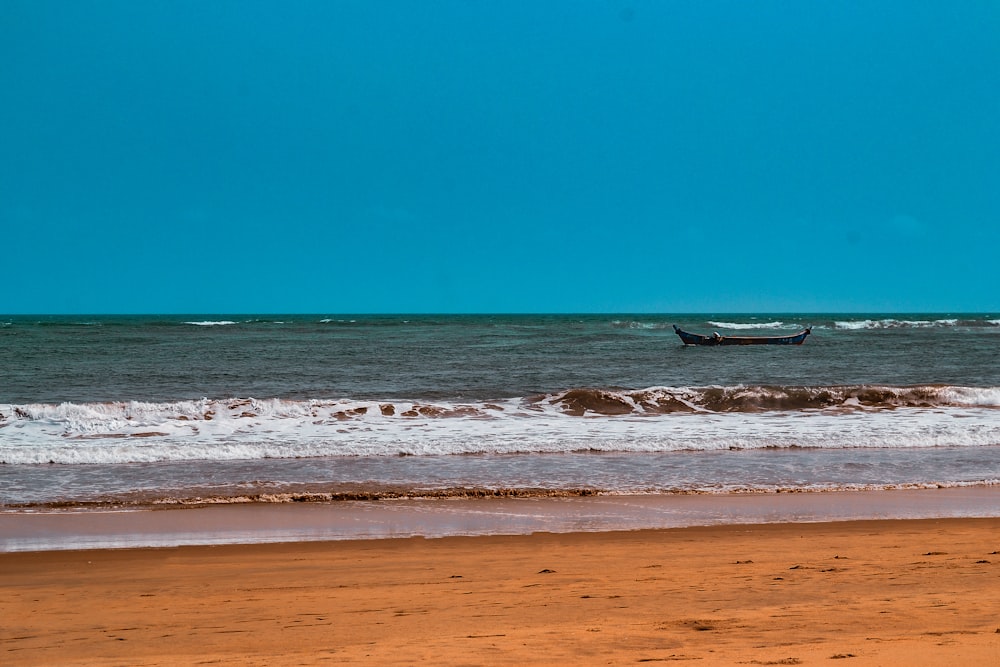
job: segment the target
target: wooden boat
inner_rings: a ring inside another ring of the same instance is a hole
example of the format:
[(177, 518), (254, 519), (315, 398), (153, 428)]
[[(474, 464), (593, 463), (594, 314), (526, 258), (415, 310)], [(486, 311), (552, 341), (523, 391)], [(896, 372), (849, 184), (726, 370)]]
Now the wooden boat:
[(811, 332), (810, 326), (794, 334), (786, 336), (723, 336), (716, 332), (711, 335), (696, 334), (687, 332), (674, 325), (674, 330), (681, 339), (684, 345), (703, 345), (707, 346), (728, 345), (801, 345)]

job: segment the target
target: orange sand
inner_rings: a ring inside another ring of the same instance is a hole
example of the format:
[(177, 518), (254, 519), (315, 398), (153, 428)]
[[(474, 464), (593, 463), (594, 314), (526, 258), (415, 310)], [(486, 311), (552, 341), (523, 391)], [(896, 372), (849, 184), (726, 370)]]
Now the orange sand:
[(0, 554), (0, 665), (145, 665), (214, 664), (253, 665), (372, 664), (621, 664), (683, 662), (700, 665), (1000, 665), (1000, 519), (950, 519), (690, 528), (634, 532), (300, 543), (159, 549)]

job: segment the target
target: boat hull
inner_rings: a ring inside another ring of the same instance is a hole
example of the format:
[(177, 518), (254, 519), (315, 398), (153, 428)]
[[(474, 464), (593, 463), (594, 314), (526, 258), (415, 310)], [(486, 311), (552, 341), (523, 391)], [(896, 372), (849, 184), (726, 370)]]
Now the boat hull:
[(684, 345), (721, 346), (760, 345), (801, 345), (812, 331), (810, 327), (789, 336), (722, 336), (717, 333), (710, 335), (704, 335), (687, 332), (674, 325), (674, 329)]

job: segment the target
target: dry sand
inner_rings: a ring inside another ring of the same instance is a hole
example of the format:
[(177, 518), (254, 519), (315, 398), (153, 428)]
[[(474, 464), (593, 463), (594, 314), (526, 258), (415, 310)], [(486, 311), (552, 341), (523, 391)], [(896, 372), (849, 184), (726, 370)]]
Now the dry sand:
[(1000, 665), (1000, 519), (949, 519), (683, 528), (650, 531), (410, 539), (0, 554), (0, 661), (1, 665), (362, 664), (621, 664), (677, 662), (701, 665)]

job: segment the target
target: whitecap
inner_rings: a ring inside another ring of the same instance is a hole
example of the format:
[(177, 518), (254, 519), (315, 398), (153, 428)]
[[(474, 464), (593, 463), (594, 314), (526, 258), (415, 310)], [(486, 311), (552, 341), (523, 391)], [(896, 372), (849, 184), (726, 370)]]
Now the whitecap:
[(763, 323), (744, 323), (722, 322), (709, 321), (708, 324), (716, 327), (735, 330), (746, 329), (774, 329), (783, 328), (787, 326), (784, 322), (778, 321)]

